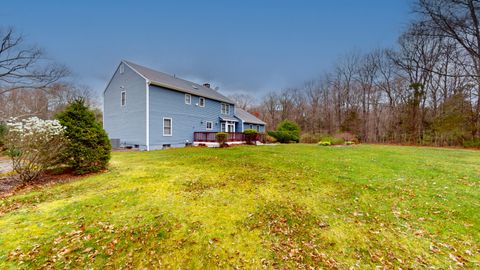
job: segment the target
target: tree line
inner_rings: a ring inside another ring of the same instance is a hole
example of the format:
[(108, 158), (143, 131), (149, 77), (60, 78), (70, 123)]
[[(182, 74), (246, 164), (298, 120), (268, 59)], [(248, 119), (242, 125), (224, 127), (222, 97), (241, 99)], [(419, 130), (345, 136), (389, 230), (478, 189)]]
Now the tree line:
[(313, 80), (306, 82), (301, 86), (268, 93), (256, 105), (251, 96), (245, 95), (230, 96), (239, 106), (259, 116), (273, 129), (282, 121), (287, 119), (297, 123), (305, 134), (333, 134), (344, 132), (355, 134), (360, 141), (374, 143), (402, 143), (444, 146), (475, 144), (480, 147), (480, 34), (479, 18), (480, 0), (420, 0), (415, 3), (413, 10), (416, 16), (405, 32), (400, 34), (396, 48), (383, 48), (364, 53), (352, 52), (341, 57), (332, 69)]

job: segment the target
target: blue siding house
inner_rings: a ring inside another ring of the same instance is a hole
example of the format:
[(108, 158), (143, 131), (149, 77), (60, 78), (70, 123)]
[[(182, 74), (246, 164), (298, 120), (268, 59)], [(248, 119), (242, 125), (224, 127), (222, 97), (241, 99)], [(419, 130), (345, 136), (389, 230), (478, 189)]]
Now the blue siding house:
[(213, 144), (216, 132), (228, 132), (230, 141), (241, 142), (241, 133), (246, 129), (255, 129), (261, 133), (265, 132), (265, 123), (246, 111), (236, 107), (233, 101), (211, 88), (209, 84), (201, 85), (188, 81), (142, 66), (126, 61), (121, 61), (104, 92), (104, 127), (110, 138), (120, 140), (121, 146), (129, 146), (146, 150), (162, 149), (170, 147), (181, 147), (192, 144), (209, 143)]

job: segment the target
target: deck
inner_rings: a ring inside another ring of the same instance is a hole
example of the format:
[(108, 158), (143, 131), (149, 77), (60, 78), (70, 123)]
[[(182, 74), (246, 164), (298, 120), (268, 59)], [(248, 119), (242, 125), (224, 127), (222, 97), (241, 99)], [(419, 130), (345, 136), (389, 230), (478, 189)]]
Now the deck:
[[(216, 142), (216, 134), (219, 132), (194, 132), (194, 142)], [(243, 142), (245, 141), (245, 137), (244, 133), (238, 132), (226, 132), (227, 134), (227, 142)], [(257, 134), (256, 142), (257, 141), (263, 142), (265, 138), (265, 134)]]

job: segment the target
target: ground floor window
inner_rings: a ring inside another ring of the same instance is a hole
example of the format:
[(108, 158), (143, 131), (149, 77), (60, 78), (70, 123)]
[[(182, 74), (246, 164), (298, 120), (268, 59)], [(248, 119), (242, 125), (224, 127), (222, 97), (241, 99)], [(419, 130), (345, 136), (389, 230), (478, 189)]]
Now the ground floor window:
[(221, 132), (235, 132), (235, 122), (231, 121), (225, 121), (227, 122), (222, 122), (221, 125)]
[(209, 121), (206, 121), (206, 130), (212, 130), (213, 128), (213, 122)]
[(163, 118), (163, 136), (172, 136), (172, 119), (170, 118)]

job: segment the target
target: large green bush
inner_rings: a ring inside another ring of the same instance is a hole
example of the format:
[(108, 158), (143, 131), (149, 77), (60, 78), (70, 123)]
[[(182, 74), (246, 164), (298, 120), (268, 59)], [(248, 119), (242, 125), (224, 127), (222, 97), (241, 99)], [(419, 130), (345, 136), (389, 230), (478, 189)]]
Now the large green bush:
[(246, 143), (247, 144), (254, 144), (257, 138), (258, 132), (256, 130), (252, 129), (247, 129), (243, 131)]
[(299, 142), (300, 138), (300, 127), (295, 123), (291, 121), (285, 120), (278, 125), (276, 130), (274, 131), (269, 131), (268, 134), (273, 137), (279, 142), (282, 143)]
[(57, 118), (66, 129), (65, 135), (69, 139), (68, 148), (65, 155), (65, 162), (78, 174), (83, 174), (91, 172), (95, 172), (106, 168), (110, 157), (111, 146), (107, 134), (99, 122), (96, 120), (94, 112), (88, 108), (83, 99), (76, 99), (69, 104), (64, 111), (57, 115)]

